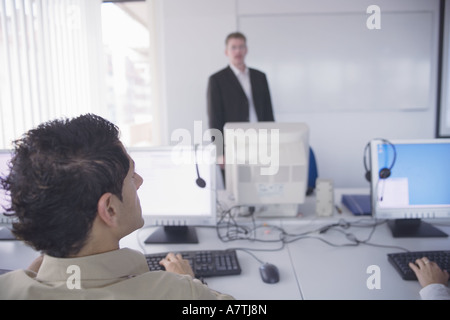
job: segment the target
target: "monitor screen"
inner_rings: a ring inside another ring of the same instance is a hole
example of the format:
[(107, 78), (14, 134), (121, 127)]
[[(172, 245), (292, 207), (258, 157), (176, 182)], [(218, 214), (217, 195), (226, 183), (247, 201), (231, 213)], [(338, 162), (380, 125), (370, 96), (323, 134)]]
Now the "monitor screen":
[[(213, 145), (205, 146), (169, 146), (149, 148), (129, 149), (128, 153), (135, 162), (135, 170), (143, 179), (143, 184), (138, 190), (145, 226), (181, 226), (216, 225), (216, 190), (215, 181), (216, 173), (215, 150)], [(199, 179), (204, 181), (204, 184), (198, 183)]]
[(258, 215), (273, 216), (291, 216), (297, 214), (298, 205), (305, 201), (308, 179), (309, 149), (309, 127), (303, 123), (288, 123), (266, 122), (251, 123), (247, 122), (228, 123), (224, 126), (225, 156), (225, 179), (227, 192), (233, 196), (238, 205), (246, 205), (260, 209), (255, 211)]
[[(388, 141), (379, 139), (371, 141), (371, 185), (372, 209), (376, 218), (387, 219), (417, 219), (440, 218), (450, 218), (450, 139), (408, 140), (396, 140)], [(383, 170), (389, 172), (388, 177), (380, 177)]]
[[(3, 177), (7, 176), (9, 173), (9, 169), (8, 164), (11, 158), (11, 150), (0, 150), (0, 176)], [(7, 212), (5, 208), (9, 208), (11, 204), (9, 195), (7, 193), (0, 185), (0, 215)]]

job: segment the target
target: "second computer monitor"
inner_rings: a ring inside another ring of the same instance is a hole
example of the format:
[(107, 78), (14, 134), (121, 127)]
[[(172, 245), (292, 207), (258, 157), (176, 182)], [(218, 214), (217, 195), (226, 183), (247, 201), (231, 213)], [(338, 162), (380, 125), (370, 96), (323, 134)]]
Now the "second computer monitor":
[[(9, 161), (11, 160), (11, 156), (12, 152), (11, 150), (0, 149), (0, 176), (2, 177), (6, 177), (9, 173)], [(8, 208), (11, 206), (11, 202), (9, 194), (0, 186), (0, 215), (6, 213)]]
[(235, 122), (224, 125), (225, 179), (227, 192), (231, 194), (238, 205), (245, 205), (254, 208), (257, 215), (264, 216), (295, 216), (299, 205), (305, 201), (308, 178), (309, 152), (309, 127), (304, 123), (288, 123), (266, 122), (251, 123), (245, 122)]
[(213, 146), (198, 146), (164, 146), (158, 147), (129, 149), (128, 153), (135, 163), (136, 172), (143, 178), (143, 183), (138, 191), (143, 216), (146, 226), (160, 226), (146, 239), (145, 243), (194, 243), (198, 242), (195, 226), (216, 226), (216, 194), (215, 177), (216, 173), (215, 150)]
[(380, 139), (371, 140), (371, 178), (372, 210), (374, 218), (387, 219), (394, 237), (425, 237), (448, 236), (422, 219), (450, 218), (450, 139), (413, 139), (393, 140), (389, 141)]

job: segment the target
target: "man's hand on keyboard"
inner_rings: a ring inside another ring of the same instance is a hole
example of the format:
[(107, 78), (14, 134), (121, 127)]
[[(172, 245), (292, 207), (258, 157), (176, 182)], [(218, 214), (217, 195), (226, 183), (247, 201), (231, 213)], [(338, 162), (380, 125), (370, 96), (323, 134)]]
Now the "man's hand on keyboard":
[(160, 264), (163, 265), (166, 270), (172, 272), (180, 274), (185, 274), (190, 275), (194, 278), (194, 273), (188, 261), (182, 258), (181, 254), (168, 253), (166, 257), (160, 261)]
[(414, 264), (410, 262), (409, 265), (410, 267), (415, 273), (421, 286), (424, 287), (432, 283), (440, 283), (446, 285), (449, 279), (449, 275), (447, 271), (442, 269), (434, 262), (425, 257), (416, 260)]

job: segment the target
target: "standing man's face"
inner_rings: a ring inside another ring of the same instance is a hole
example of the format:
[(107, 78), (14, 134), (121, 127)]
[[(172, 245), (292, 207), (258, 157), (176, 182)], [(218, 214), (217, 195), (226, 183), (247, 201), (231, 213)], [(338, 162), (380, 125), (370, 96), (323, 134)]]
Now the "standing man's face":
[(229, 60), (231, 64), (232, 64), (238, 68), (244, 67), (245, 63), (245, 57), (247, 53), (247, 48), (246, 43), (243, 39), (239, 38), (230, 38), (226, 46), (225, 53)]

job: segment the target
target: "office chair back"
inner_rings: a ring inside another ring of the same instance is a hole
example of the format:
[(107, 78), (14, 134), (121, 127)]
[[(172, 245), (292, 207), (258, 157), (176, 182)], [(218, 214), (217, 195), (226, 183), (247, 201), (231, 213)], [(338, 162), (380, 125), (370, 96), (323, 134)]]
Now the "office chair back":
[(307, 195), (310, 195), (314, 191), (316, 183), (316, 179), (318, 178), (318, 170), (315, 155), (312, 148), (310, 146), (309, 151), (309, 163), (308, 180)]

